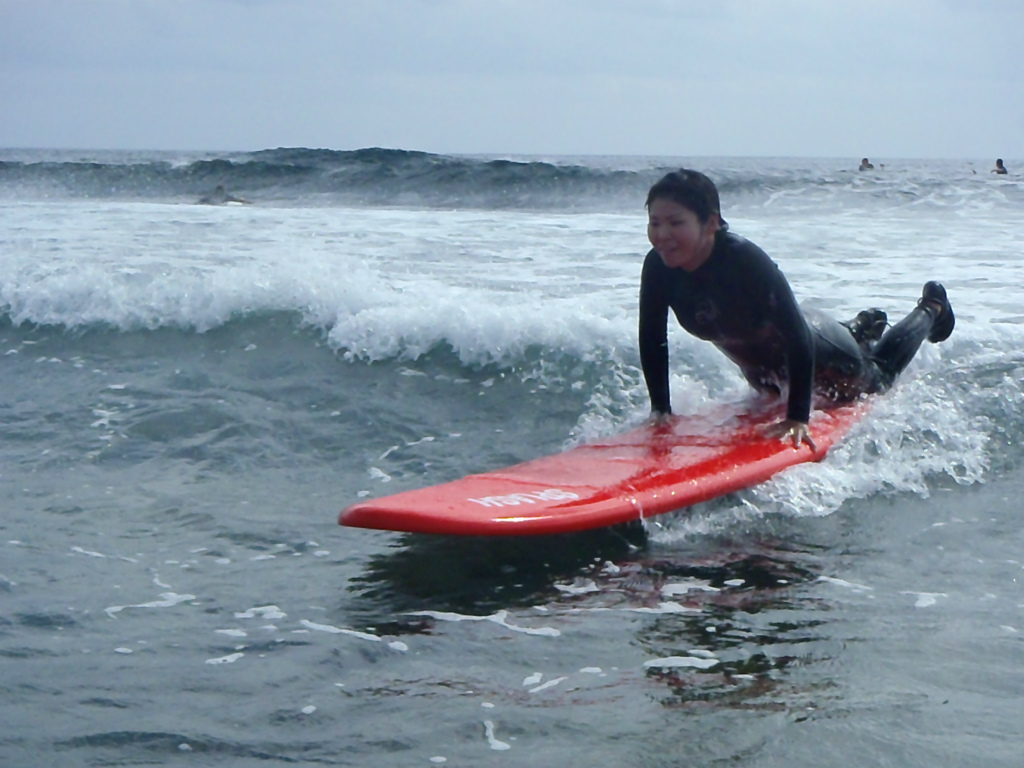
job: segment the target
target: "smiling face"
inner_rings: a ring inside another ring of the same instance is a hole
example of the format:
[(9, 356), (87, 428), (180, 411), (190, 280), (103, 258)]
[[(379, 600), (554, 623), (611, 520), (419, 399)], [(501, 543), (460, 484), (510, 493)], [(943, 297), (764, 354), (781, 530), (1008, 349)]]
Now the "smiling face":
[(703, 224), (692, 210), (668, 198), (656, 198), (648, 205), (648, 239), (668, 268), (680, 268), (692, 272), (705, 263), (713, 250), (715, 233), (719, 230), (719, 216), (714, 212)]

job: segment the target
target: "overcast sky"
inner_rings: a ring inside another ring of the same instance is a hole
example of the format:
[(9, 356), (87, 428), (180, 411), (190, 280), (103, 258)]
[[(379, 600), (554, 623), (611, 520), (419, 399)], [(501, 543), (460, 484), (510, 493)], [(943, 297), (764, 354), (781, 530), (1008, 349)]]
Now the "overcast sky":
[(0, 147), (240, 150), (295, 146), (347, 149), (376, 146), (449, 153), (812, 156), (822, 157), (1024, 159), (1024, 0), (0, 0)]

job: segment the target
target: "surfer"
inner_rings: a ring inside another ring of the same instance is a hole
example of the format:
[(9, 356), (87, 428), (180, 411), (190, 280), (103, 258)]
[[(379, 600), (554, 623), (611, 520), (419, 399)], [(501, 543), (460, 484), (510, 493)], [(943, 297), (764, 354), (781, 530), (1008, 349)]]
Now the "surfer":
[(760, 247), (732, 233), (721, 214), (717, 188), (705, 174), (684, 168), (664, 176), (651, 187), (647, 199), (648, 237), (653, 247), (646, 257), (641, 276), (639, 318), (639, 345), (642, 368), (656, 419), (671, 413), (667, 337), (668, 309), (672, 309), (681, 326), (691, 334), (713, 343), (738, 365), (747, 381), (758, 391), (780, 395), (788, 389), (787, 416), (773, 427), (773, 433), (797, 447), (802, 443), (812, 444), (808, 427), (812, 393), (816, 392), (838, 402), (888, 390), (924, 341), (941, 342), (950, 336), (956, 320), (942, 284), (928, 281), (916, 306), (904, 319), (887, 330), (887, 315), (880, 309), (865, 310), (844, 324), (819, 311), (801, 310), (783, 273)]
[(992, 169), (991, 173), (999, 174), (1001, 175), (1008, 174), (1008, 169), (1005, 167), (1003, 159), (997, 158), (995, 168)]
[(229, 203), (249, 204), (249, 201), (232, 195), (228, 193), (223, 185), (217, 185), (213, 192), (202, 197), (197, 202), (197, 204), (210, 205), (223, 205)]
[(858, 171), (873, 170), (875, 166), (871, 163), (867, 157), (862, 158)]

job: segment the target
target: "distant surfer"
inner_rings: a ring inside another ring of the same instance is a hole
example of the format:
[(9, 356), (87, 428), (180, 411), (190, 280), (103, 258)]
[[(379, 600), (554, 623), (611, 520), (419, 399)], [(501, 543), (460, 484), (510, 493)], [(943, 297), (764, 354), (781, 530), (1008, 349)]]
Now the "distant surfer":
[(249, 204), (249, 201), (235, 196), (228, 193), (223, 185), (217, 185), (213, 192), (201, 197), (196, 204), (211, 205), (224, 205), (229, 203), (244, 204)]
[(874, 166), (867, 157), (862, 158), (858, 171), (862, 171), (869, 170), (873, 170)]
[(1008, 174), (1008, 171), (1004, 164), (1003, 159), (999, 158), (996, 161), (995, 169), (994, 167), (991, 172), (997, 174), (1003, 175)]
[(942, 284), (928, 281), (914, 310), (887, 331), (887, 315), (880, 309), (864, 310), (844, 324), (819, 311), (801, 310), (783, 273), (760, 247), (730, 232), (721, 214), (717, 188), (705, 174), (684, 168), (666, 175), (652, 186), (647, 197), (648, 237), (653, 247), (643, 264), (639, 303), (639, 345), (642, 368), (656, 419), (671, 413), (667, 335), (668, 313), (671, 308), (682, 328), (716, 346), (738, 365), (747, 381), (758, 391), (779, 395), (788, 391), (786, 417), (771, 429), (782, 440), (813, 445), (808, 427), (813, 392), (840, 402), (889, 389), (926, 338), (933, 343), (948, 339), (956, 320)]

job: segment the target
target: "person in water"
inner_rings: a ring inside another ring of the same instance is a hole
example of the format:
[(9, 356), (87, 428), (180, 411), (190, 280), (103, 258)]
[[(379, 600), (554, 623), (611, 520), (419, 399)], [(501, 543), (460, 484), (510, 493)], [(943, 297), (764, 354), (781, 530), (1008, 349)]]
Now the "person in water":
[(1008, 174), (1008, 171), (1004, 164), (1003, 159), (999, 158), (996, 161), (996, 167), (990, 172), (998, 174)]
[(228, 193), (223, 185), (218, 185), (213, 192), (204, 196), (198, 200), (198, 204), (211, 205), (223, 205), (229, 203), (249, 204), (249, 201), (232, 195)]
[(859, 167), (859, 171), (870, 170), (874, 169), (874, 165), (871, 163), (867, 157), (863, 158), (862, 159)]
[(760, 247), (731, 232), (721, 214), (717, 188), (705, 174), (684, 168), (663, 177), (651, 187), (646, 202), (650, 250), (643, 264), (639, 297), (639, 352), (655, 419), (671, 414), (667, 335), (668, 313), (671, 308), (681, 326), (694, 336), (711, 342), (739, 366), (746, 380), (758, 391), (780, 395), (788, 390), (786, 418), (772, 427), (772, 433), (784, 440), (812, 445), (808, 425), (813, 393), (841, 402), (889, 389), (926, 338), (933, 343), (947, 340), (956, 322), (943, 285), (933, 281), (926, 283), (916, 307), (901, 321), (887, 330), (887, 315), (880, 309), (865, 310), (844, 324), (819, 311), (801, 310), (783, 273)]

